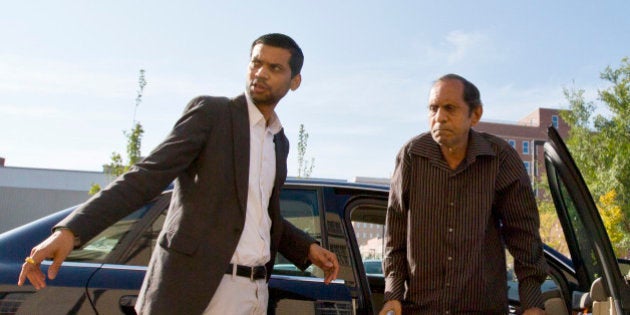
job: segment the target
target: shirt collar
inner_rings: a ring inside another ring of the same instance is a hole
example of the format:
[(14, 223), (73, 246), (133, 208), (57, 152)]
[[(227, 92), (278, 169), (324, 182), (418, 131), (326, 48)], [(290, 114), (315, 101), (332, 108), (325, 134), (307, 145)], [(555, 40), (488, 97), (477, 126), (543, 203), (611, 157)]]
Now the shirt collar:
[[(259, 109), (255, 106), (248, 93), (245, 93), (247, 102), (249, 118), (250, 127), (252, 127), (262, 122), (263, 125), (266, 125), (265, 119)], [(271, 115), (270, 120), (268, 127), (274, 135), (278, 133), (282, 128), (282, 124), (274, 110), (272, 117)]]
[[(486, 155), (487, 156), (495, 156), (496, 154), (492, 148), (492, 144), (481, 134), (470, 128), (469, 135), (469, 139), (466, 157), (467, 165), (475, 161), (477, 157)], [(434, 160), (444, 160), (439, 146), (433, 139), (430, 133), (424, 133), (412, 146), (410, 150), (411, 153)]]

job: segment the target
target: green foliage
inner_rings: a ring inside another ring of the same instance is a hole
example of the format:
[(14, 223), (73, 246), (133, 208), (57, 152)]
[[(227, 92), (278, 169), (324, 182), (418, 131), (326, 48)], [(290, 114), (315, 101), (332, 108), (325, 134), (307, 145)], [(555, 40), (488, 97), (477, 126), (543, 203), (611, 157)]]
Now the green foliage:
[[(104, 165), (103, 166), (104, 172), (114, 177), (118, 177), (127, 171), (141, 159), (141, 147), (142, 137), (144, 133), (144, 129), (140, 123), (136, 121), (136, 115), (137, 109), (141, 103), (144, 89), (147, 83), (145, 79), (145, 70), (141, 69), (140, 71), (138, 85), (139, 83), (139, 89), (137, 92), (133, 117), (133, 125), (130, 131), (122, 131), (127, 141), (126, 149), (127, 157), (127, 162), (125, 163), (120, 153), (113, 152), (110, 158), (110, 162)], [(88, 193), (91, 195), (98, 193), (101, 189), (100, 185), (93, 183)]]
[[(597, 105), (592, 101), (586, 101), (584, 97), (585, 91), (581, 89), (565, 89), (564, 93), (569, 103), (570, 111), (561, 113), (562, 118), (568, 123), (571, 128), (567, 142), (573, 156), (598, 205), (600, 212), (610, 209), (613, 205), (620, 207), (620, 215), (625, 218), (630, 218), (630, 61), (627, 57), (622, 60), (619, 68), (613, 69), (609, 66), (602, 72), (600, 77), (611, 85), (607, 88), (598, 91), (598, 101), (610, 114), (606, 115), (596, 114)], [(617, 252), (630, 256), (630, 220), (622, 220), (614, 225), (619, 229), (608, 233), (623, 236), (617, 242), (625, 246)], [(608, 224), (609, 228), (613, 226)]]
[(626, 252), (629, 247), (627, 235), (624, 232), (624, 224), (625, 218), (620, 206), (616, 202), (616, 192), (613, 190), (599, 197), (599, 211), (607, 231), (615, 252), (617, 256), (622, 256), (628, 253)]
[(124, 132), (127, 139), (127, 151), (128, 163), (124, 170), (127, 171), (131, 165), (133, 165), (138, 162), (141, 158), (141, 146), (142, 138), (144, 130), (139, 122), (136, 122), (134, 126), (130, 132)]
[(312, 172), (314, 168), (314, 163), (315, 159), (311, 157), (310, 163), (309, 161), (305, 161), (305, 157), (308, 143), (309, 134), (305, 130), (303, 124), (300, 124), (298, 139), (298, 173), (297, 177), (303, 177), (307, 178), (310, 177)]
[(537, 206), (539, 211), (540, 223), (540, 235), (544, 243), (550, 246), (566, 256), (571, 257), (561, 224), (558, 217), (555, 206), (552, 199), (548, 182), (546, 175), (541, 175), (541, 177), (534, 180), (534, 187), (538, 193), (537, 200)]
[(101, 186), (98, 184), (92, 184), (89, 191), (88, 192), (89, 195), (93, 195), (97, 193), (101, 190)]

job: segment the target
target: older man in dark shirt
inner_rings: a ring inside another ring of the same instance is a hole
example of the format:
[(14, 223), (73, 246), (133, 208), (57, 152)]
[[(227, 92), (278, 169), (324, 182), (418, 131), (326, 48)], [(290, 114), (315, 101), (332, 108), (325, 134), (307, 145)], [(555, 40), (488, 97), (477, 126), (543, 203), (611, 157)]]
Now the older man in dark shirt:
[(392, 179), (386, 225), (384, 269), (386, 303), (381, 314), (393, 309), (398, 315), (403, 310), (416, 314), (506, 314), (508, 310), (505, 245), (514, 257), (515, 271), (519, 281), (519, 293), (525, 314), (543, 314), (540, 286), (546, 275), (541, 239), (539, 235), (539, 217), (529, 178), (517, 152), (504, 140), (488, 134), (476, 132), (470, 128), (477, 124), (483, 112), (478, 89), (470, 82), (458, 75), (450, 74), (437, 80), (431, 90), (428, 109), (431, 132), (415, 136), (399, 151)]

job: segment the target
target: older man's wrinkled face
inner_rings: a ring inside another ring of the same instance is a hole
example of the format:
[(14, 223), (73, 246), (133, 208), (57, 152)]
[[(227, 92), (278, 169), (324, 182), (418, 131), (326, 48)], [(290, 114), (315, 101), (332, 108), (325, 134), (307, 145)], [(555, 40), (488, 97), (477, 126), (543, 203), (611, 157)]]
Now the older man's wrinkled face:
[(449, 149), (465, 148), (467, 144), (469, 131), (471, 127), (477, 124), (481, 116), (482, 110), (480, 106), (471, 112), (468, 105), (463, 98), (463, 83), (455, 79), (436, 82), (432, 88), (430, 93), (428, 111), (429, 121), (432, 137), (440, 145)]

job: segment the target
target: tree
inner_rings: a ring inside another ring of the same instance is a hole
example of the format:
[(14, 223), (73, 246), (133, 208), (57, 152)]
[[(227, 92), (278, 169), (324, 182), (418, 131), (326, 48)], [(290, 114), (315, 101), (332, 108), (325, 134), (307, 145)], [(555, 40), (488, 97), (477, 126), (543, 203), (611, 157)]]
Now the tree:
[(300, 124), (299, 130), (298, 141), (298, 173), (297, 177), (302, 177), (309, 178), (314, 168), (314, 163), (315, 159), (311, 157), (310, 163), (309, 161), (305, 161), (305, 157), (308, 143), (309, 134), (305, 130), (303, 124)]
[(607, 231), (614, 250), (617, 255), (622, 257), (628, 254), (627, 250), (630, 248), (627, 243), (627, 239), (623, 229), (625, 219), (620, 206), (616, 202), (616, 192), (613, 190), (599, 197), (599, 202), (600, 206), (599, 211)]
[(552, 198), (546, 174), (542, 174), (539, 178), (534, 178), (534, 187), (538, 194), (536, 200), (540, 218), (540, 227), (539, 231), (543, 242), (566, 256), (570, 256), (567, 243)]
[[(145, 77), (145, 70), (141, 69), (139, 73), (139, 81), (138, 79), (139, 88), (135, 102), (133, 117), (132, 128), (128, 131), (122, 131), (127, 140), (126, 152), (127, 154), (127, 163), (124, 162), (121, 154), (117, 152), (113, 152), (110, 158), (110, 162), (103, 166), (104, 172), (114, 177), (120, 176), (141, 159), (141, 143), (144, 130), (140, 122), (136, 121), (136, 117), (137, 109), (141, 103), (144, 89), (147, 84)], [(93, 184), (88, 193), (92, 195), (100, 191), (101, 187), (97, 184)]]
[[(586, 182), (598, 203), (598, 207), (604, 220), (614, 220), (617, 215), (604, 215), (620, 206), (621, 216), (626, 218), (630, 217), (630, 153), (630, 61), (627, 57), (622, 59), (619, 69), (613, 69), (609, 66), (601, 73), (600, 78), (611, 84), (608, 88), (598, 91), (598, 100), (610, 114), (605, 116), (601, 114), (596, 114), (597, 105), (592, 101), (585, 101), (584, 96), (585, 91), (581, 89), (564, 89), (564, 93), (569, 103), (570, 111), (562, 112), (561, 116), (571, 127), (567, 144)], [(630, 220), (623, 220), (616, 224), (620, 231), (614, 231), (608, 230), (609, 234), (622, 235), (620, 242), (624, 247), (627, 254), (630, 249)], [(614, 226), (608, 222), (604, 223), (609, 227)]]

